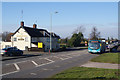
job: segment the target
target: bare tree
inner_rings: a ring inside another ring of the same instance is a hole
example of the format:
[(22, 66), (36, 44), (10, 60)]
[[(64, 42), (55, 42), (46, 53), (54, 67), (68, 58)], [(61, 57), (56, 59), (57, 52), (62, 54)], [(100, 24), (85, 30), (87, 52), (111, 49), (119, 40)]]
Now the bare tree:
[(76, 33), (77, 35), (80, 31), (82, 34), (85, 30), (85, 27), (82, 25), (78, 27), (72, 32), (72, 34)]
[(100, 31), (99, 33), (96, 27), (94, 27), (93, 26), (92, 31), (90, 35), (90, 39), (95, 40), (99, 39), (100, 37)]
[(6, 31), (2, 33), (1, 32), (2, 40), (2, 41), (6, 41), (7, 39), (7, 37), (10, 32)]

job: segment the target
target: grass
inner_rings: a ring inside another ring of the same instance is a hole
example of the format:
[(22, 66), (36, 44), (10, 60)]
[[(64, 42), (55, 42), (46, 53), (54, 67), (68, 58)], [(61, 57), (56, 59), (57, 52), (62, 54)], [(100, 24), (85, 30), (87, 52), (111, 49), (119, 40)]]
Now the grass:
[(84, 46), (85, 47), (81, 47), (78, 49), (88, 49), (88, 47)]
[(69, 80), (71, 79), (72, 80), (73, 78), (77, 78), (75, 80), (77, 79), (80, 80), (81, 77), (81, 80), (83, 79), (87, 79), (87, 80), (91, 79), (91, 80), (95, 79), (96, 80), (100, 79), (105, 80), (110, 78), (112, 80), (117, 78), (118, 80), (118, 70), (116, 69), (107, 69), (97, 68), (93, 68), (79, 67), (76, 67), (69, 69), (57, 74), (51, 77), (56, 79), (59, 80), (57, 79), (62, 78), (60, 80), (63, 78), (66, 79), (64, 78), (69, 78)]
[(101, 55), (96, 57), (91, 60), (91, 61), (96, 62), (109, 63), (119, 64), (118, 63), (118, 54), (120, 54), (120, 53), (103, 53), (105, 54), (101, 54)]

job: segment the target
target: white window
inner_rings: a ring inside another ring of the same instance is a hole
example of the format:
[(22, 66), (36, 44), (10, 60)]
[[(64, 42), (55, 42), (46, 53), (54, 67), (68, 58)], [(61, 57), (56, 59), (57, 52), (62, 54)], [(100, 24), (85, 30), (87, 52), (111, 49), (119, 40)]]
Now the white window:
[(25, 37), (25, 41), (28, 42), (28, 37)]
[(17, 41), (17, 38), (15, 36), (14, 41)]

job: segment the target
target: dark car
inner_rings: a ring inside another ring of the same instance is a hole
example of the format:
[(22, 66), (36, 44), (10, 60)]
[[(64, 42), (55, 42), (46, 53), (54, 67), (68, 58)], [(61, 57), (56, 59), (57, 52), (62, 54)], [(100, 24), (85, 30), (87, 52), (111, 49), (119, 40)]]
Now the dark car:
[(6, 56), (12, 56), (19, 55), (23, 55), (23, 51), (18, 49), (19, 48), (13, 47), (8, 47), (10, 48), (5, 48), (1, 50), (1, 55)]

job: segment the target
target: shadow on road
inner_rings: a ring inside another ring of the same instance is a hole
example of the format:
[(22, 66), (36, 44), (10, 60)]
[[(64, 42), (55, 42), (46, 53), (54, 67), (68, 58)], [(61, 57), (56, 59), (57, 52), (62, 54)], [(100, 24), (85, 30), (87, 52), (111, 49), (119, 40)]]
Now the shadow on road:
[(88, 49), (89, 48), (84, 47), (86, 48), (82, 47), (84, 48), (80, 48), (74, 47), (76, 48), (67, 48), (64, 50), (56, 51), (58, 52), (62, 52), (66, 51), (64, 52), (69, 51), (76, 51)]
[[(21, 56), (10, 56), (4, 57), (3, 55), (2, 60), (3, 61), (15, 59), (25, 58), (30, 57), (41, 56), (45, 54), (48, 54), (48, 52), (43, 53), (33, 52), (24, 52), (28, 54), (24, 54)], [(74, 47), (76, 48), (67, 48), (66, 50), (62, 51), (57, 51), (60, 52), (73, 51), (75, 51), (87, 49), (88, 48), (78, 48)], [(56, 52), (51, 52), (54, 53), (58, 53)]]
[(4, 57), (3, 55), (2, 60), (2, 61), (9, 60), (22, 58), (33, 57), (38, 56), (42, 56), (42, 54), (25, 54), (21, 56), (10, 56)]

